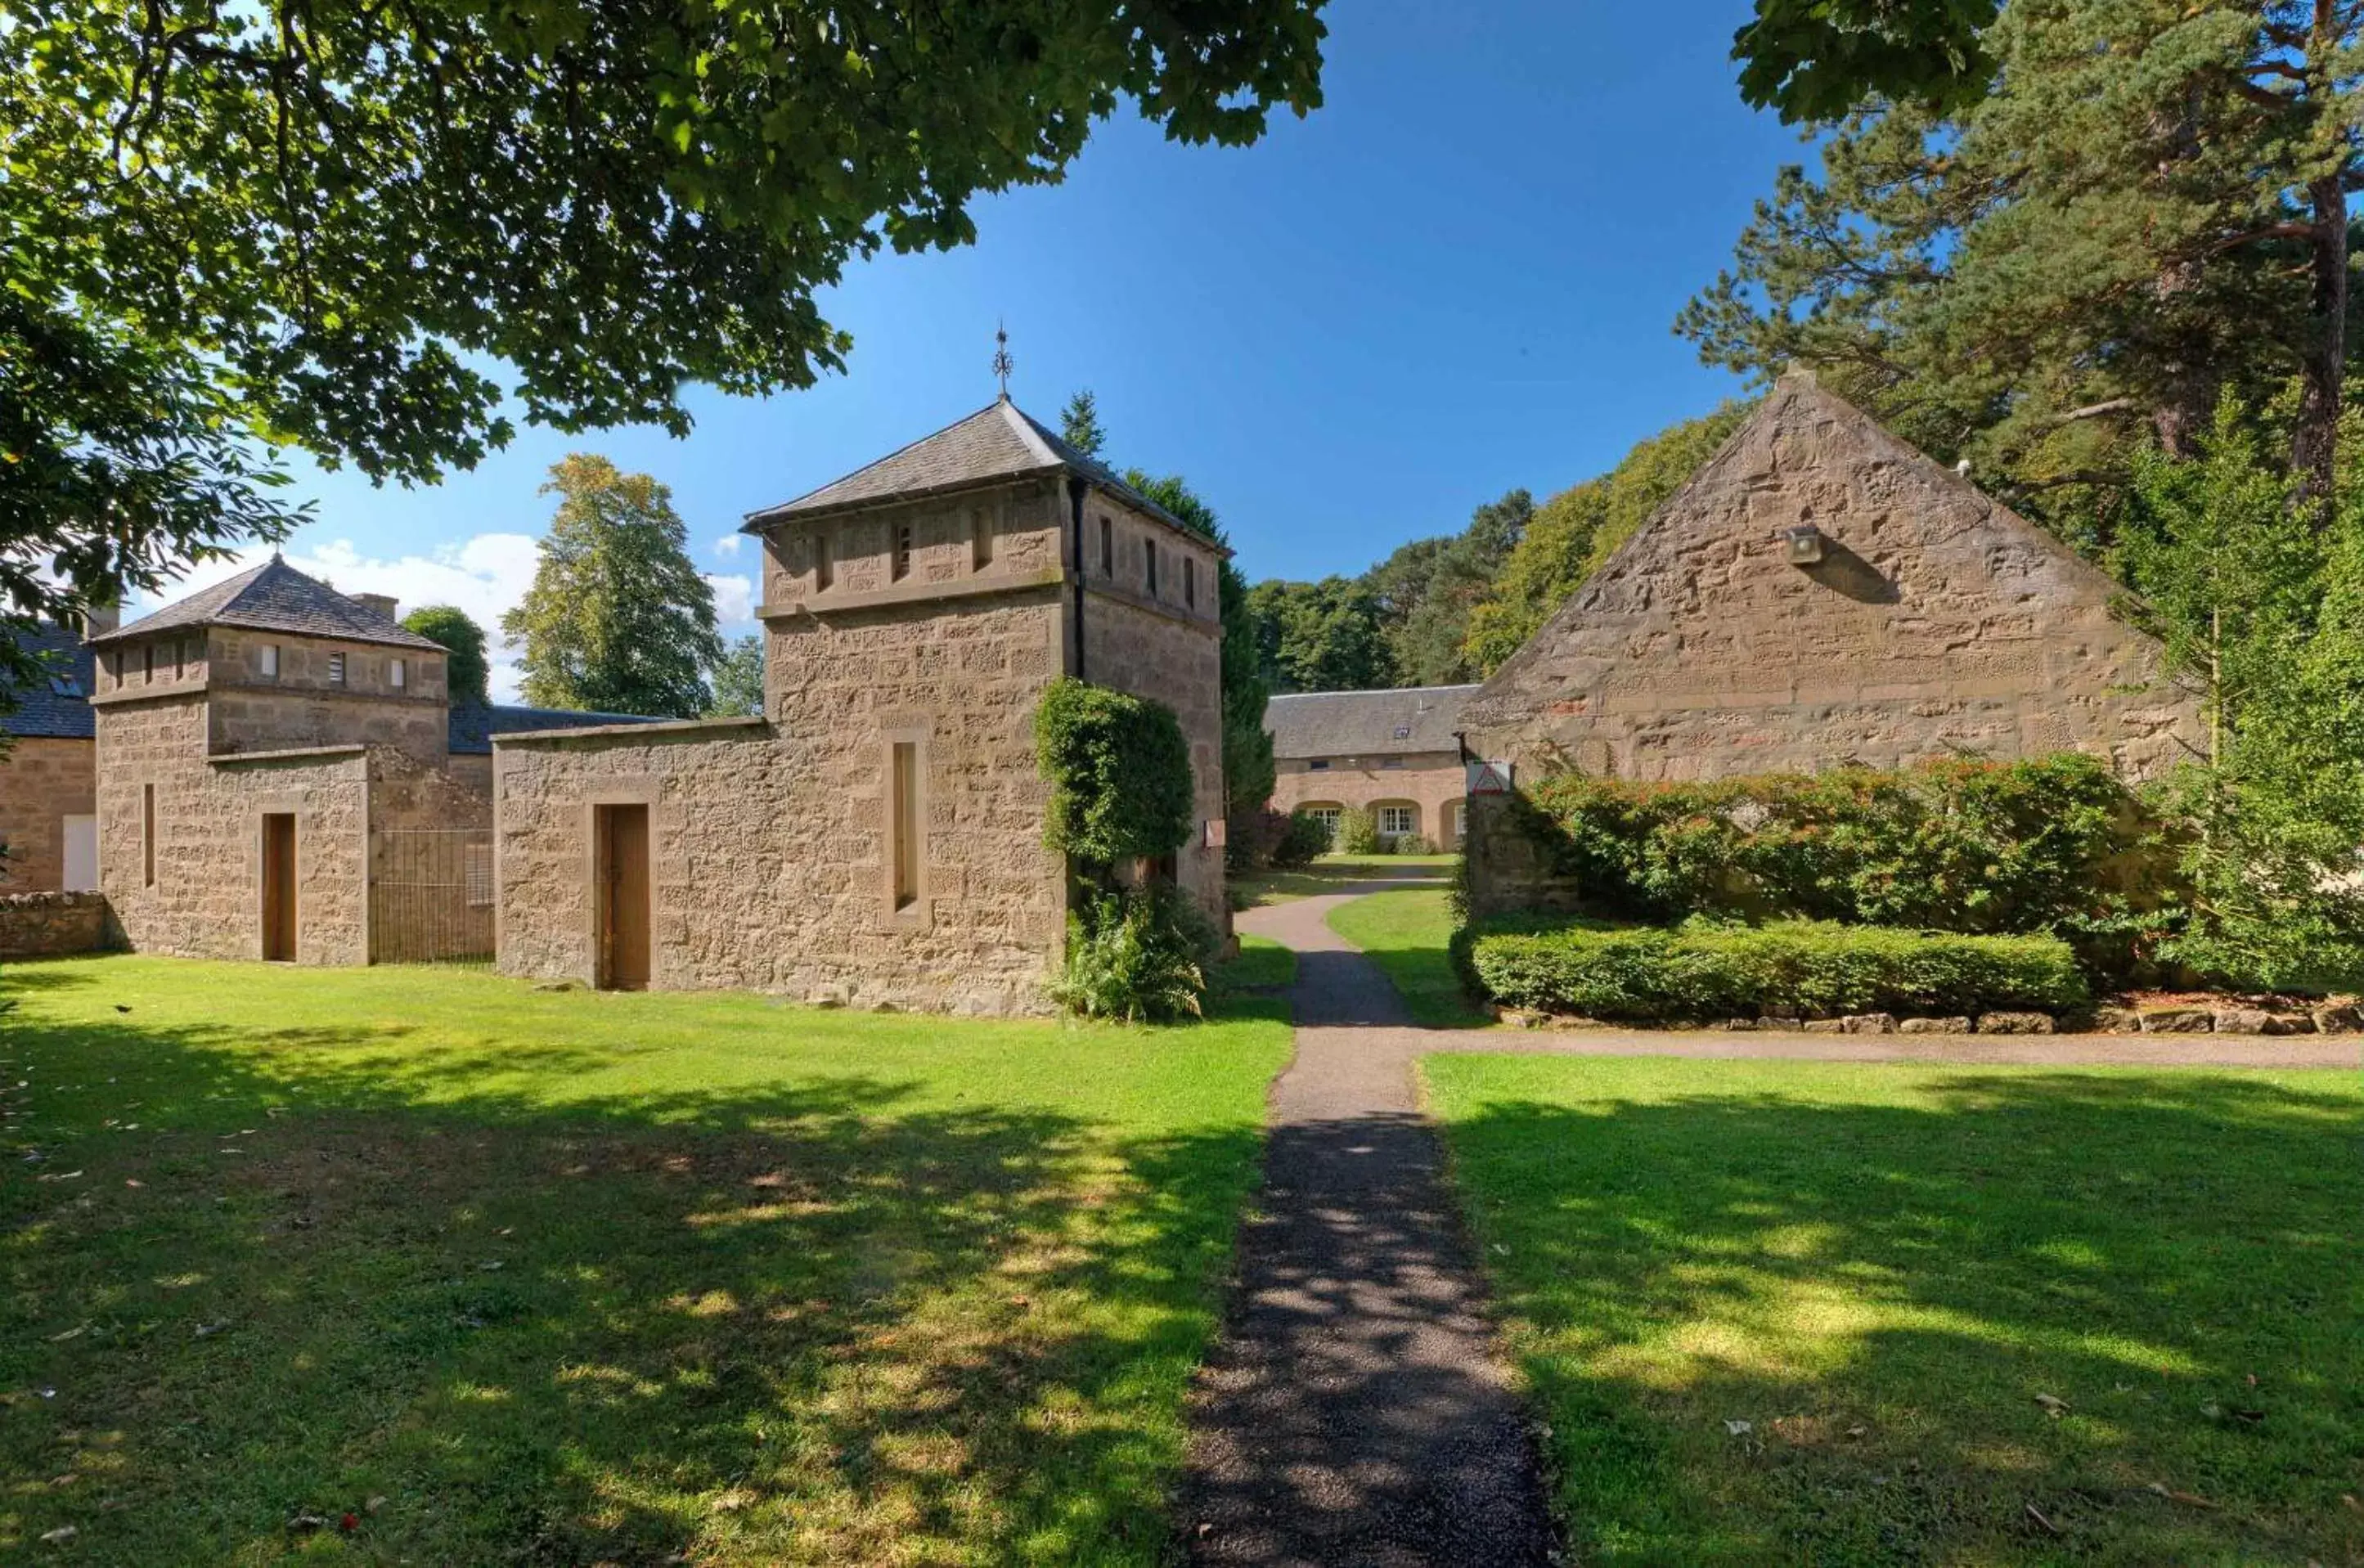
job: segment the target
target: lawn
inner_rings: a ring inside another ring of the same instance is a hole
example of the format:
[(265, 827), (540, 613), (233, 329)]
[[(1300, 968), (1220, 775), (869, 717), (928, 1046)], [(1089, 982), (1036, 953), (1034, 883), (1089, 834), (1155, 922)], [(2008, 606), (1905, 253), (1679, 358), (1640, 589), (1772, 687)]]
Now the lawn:
[(1536, 1398), (1577, 1558), (1605, 1563), (2354, 1563), (2364, 1560), (2364, 1096), (2355, 1074), (1979, 1069), (1696, 1061), (1437, 1056), (1422, 1068), (1516, 1356)]
[(750, 995), (545, 994), (489, 975), (401, 970), (303, 971), (122, 957), (9, 967), (0, 979), (1, 1147), (7, 1232), (0, 1366), (0, 1557), (63, 1529), (73, 1560), (128, 1563), (255, 1562), (313, 1555), (377, 1561), (766, 1563), (1154, 1562), (1165, 1551), (1186, 1383), (1212, 1330), (1237, 1218), (1254, 1179), (1266, 1084), (1289, 1049), (1278, 1003), (1234, 1001), (1228, 1021), (1164, 1031), (816, 1012)]
[(1460, 861), (1457, 854), (1429, 855), (1322, 856), (1304, 867), (1235, 873), (1226, 881), (1235, 907), (1246, 908), (1338, 892), (1352, 884), (1399, 879), (1420, 880), (1450, 879)]
[(1368, 954), (1388, 973), (1417, 1022), (1431, 1028), (1471, 1028), (1489, 1025), (1493, 1018), (1466, 996), (1450, 959), (1448, 945), (1455, 925), (1447, 888), (1388, 889), (1340, 905), (1326, 917), (1329, 927)]
[(1274, 993), (1287, 988), (1296, 980), (1297, 954), (1282, 943), (1268, 938), (1243, 933), (1237, 939), (1241, 949), (1235, 958), (1215, 966), (1209, 977), (1212, 992), (1218, 998)]

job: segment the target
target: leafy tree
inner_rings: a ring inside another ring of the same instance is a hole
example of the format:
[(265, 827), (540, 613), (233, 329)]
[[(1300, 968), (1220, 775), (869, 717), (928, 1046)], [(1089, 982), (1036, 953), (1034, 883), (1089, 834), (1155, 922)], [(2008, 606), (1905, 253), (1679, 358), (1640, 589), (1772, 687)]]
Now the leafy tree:
[(419, 606), (403, 618), (403, 628), (438, 643), (447, 650), (447, 680), (450, 700), (455, 705), (485, 705), (489, 702), (487, 641), (485, 629), (463, 610), (450, 605)]
[(1697, 471), (1743, 421), (1753, 406), (1729, 403), (1710, 415), (1678, 424), (1637, 444), (1610, 473), (1560, 492), (1537, 509), (1468, 614), (1460, 654), (1466, 668), (1479, 677), (1490, 675), (1560, 608), (1591, 573)]
[[(1222, 639), (1221, 656), (1223, 730), (1224, 809), (1227, 819), (1260, 810), (1271, 796), (1276, 779), (1271, 736), (1264, 722), (1270, 692), (1263, 675), (1246, 581), (1228, 557), (1218, 567), (1218, 592)], [(1127, 483), (1199, 533), (1220, 545), (1228, 544), (1215, 512), (1177, 475), (1154, 476), (1135, 468), (1126, 474)]]
[(764, 639), (758, 634), (746, 634), (730, 644), (713, 669), (712, 695), (706, 711), (706, 717), (760, 717), (765, 713), (765, 650)]
[(2179, 456), (2228, 388), (2255, 406), (2294, 374), (2304, 389), (2289, 428), (2288, 462), (2318, 501), (2333, 479), (2348, 348), (2347, 194), (2364, 181), (2349, 92), (2364, 0), (2264, 0), (2186, 6), (2181, 0), (2012, 0), (1980, 39), (1998, 64), (1990, 91), (1951, 111), (1868, 101), (1823, 141), (1820, 179), (1788, 168), (1741, 238), (1734, 264), (1678, 319), (1709, 361), (1762, 373), (1801, 361), (1940, 459), (1968, 457), (1980, 478), (2070, 538), (2104, 542), (2146, 439)]
[[(384, 481), (429, 482), (509, 439), (507, 408), (566, 431), (640, 421), (686, 432), (690, 382), (743, 395), (804, 385), (843, 362), (851, 339), (821, 317), (816, 295), (865, 257), (967, 244), (977, 195), (1060, 181), (1096, 122), (1130, 98), (1174, 139), (1243, 145), (1261, 137), (1275, 105), (1304, 114), (1320, 104), (1321, 0), (1093, 0), (1056, 6), (1009, 0), (921, 7), (783, 0), (756, 11), (661, 0), (644, 6), (210, 4), (210, 0), (61, 0), (13, 9), (0, 35), (0, 122), (8, 131), (0, 199), (0, 587), (11, 619), (70, 613), (127, 587), (154, 587), (177, 563), (288, 526), (264, 446), (289, 443)], [(61, 582), (31, 571), (57, 557)]]
[(711, 590), (687, 555), (686, 528), (672, 506), (669, 489), (644, 474), (623, 474), (605, 457), (577, 453), (553, 465), (543, 491), (563, 497), (541, 552), (535, 581), (523, 601), (502, 619), (505, 632), (522, 646), (523, 695), (535, 705), (680, 718), (704, 714), (712, 697), (704, 673), (723, 659)]
[(1743, 98), (1755, 107), (1777, 107), (1784, 122), (1834, 120), (1868, 97), (1942, 105), (1973, 97), (1983, 88), (1994, 67), (1979, 35), (1995, 15), (1997, 0), (1757, 0), (1754, 18), (1736, 32), (1733, 54), (1743, 65), (1739, 83)]
[(1067, 443), (1087, 457), (1098, 458), (1106, 443), (1106, 432), (1098, 418), (1095, 395), (1088, 389), (1081, 389), (1073, 395), (1062, 411), (1062, 437)]
[(1531, 494), (1522, 487), (1477, 508), (1466, 531), (1439, 542), (1417, 600), (1386, 630), (1398, 682), (1409, 685), (1446, 684), (1468, 681), (1478, 673), (1464, 649), (1470, 617), (1523, 537), (1536, 512)]
[(2145, 599), (2135, 607), (2165, 640), (2170, 668), (2198, 687), (2209, 724), (2204, 752), (2170, 778), (2164, 803), (2191, 828), (2182, 850), (2195, 900), (2186, 927), (2160, 948), (2162, 956), (2233, 984), (2261, 987), (2344, 985), (2364, 981), (2364, 901), (2356, 882), (2364, 831), (2364, 507), (2351, 462), (2331, 528), (2318, 528), (2310, 504), (2292, 504), (2287, 478), (2257, 425), (2228, 397), (2184, 461), (2148, 451), (2137, 458), (2120, 564)]
[(1278, 693), (1366, 689), (1395, 684), (1395, 668), (1379, 620), (1379, 603), (1364, 581), (1334, 575), (1311, 584), (1268, 580), (1252, 586), (1247, 606), (1254, 618), (1260, 665), (1268, 686)]

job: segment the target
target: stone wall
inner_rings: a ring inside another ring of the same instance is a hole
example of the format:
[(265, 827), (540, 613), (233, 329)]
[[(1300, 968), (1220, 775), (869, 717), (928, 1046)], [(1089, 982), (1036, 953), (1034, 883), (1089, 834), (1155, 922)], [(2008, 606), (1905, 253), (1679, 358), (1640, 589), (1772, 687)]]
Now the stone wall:
[[(1229, 919), (1223, 891), (1223, 851), (1206, 845), (1205, 823), (1222, 820), (1221, 649), (1214, 549), (1194, 539), (1185, 543), (1169, 529), (1096, 495), (1087, 509), (1087, 554), (1092, 551), (1098, 516), (1121, 522), (1113, 578), (1091, 562), (1083, 610), (1084, 675), (1088, 681), (1165, 704), (1176, 712), (1189, 748), (1194, 786), (1195, 835), (1176, 856), (1176, 880), (1221, 927)], [(1143, 550), (1154, 542), (1162, 556), (1155, 595), (1148, 591)], [(1186, 586), (1195, 579), (1196, 591), (1186, 603)]]
[(97, 951), (106, 945), (106, 900), (97, 893), (44, 892), (0, 894), (0, 960), (71, 955)]
[[(440, 762), (448, 749), (445, 657), (431, 651), (222, 627), (162, 639), (107, 646), (97, 662), (94, 707), (200, 693), (210, 699), (206, 749), (212, 752), (283, 751), (351, 743), (393, 747), (427, 762)], [(342, 654), (346, 679), (341, 685), (329, 679), (331, 654)], [(262, 649), (278, 649), (276, 676), (262, 673)], [(392, 663), (403, 662), (406, 682), (399, 689), (391, 683)]]
[[(1809, 383), (1790, 378), (1776, 388), (1762, 409), (1471, 700), (1464, 714), (1475, 748), (1535, 771), (1561, 766), (1634, 779), (1692, 779), (1774, 771), (1814, 771), (1845, 762), (1889, 767), (1951, 753), (2005, 758), (2075, 749), (2106, 757), (2127, 777), (2149, 777), (2173, 763), (2200, 731), (2195, 698), (2161, 679), (2159, 645), (2114, 616), (2115, 584), (2058, 543)], [(1812, 565), (1789, 565), (1780, 531), (1804, 525), (1820, 531), (1823, 559)]]
[(1412, 753), (1392, 759), (1334, 758), (1325, 769), (1312, 770), (1305, 758), (1277, 760), (1272, 809), (1288, 813), (1308, 806), (1329, 805), (1371, 810), (1381, 805), (1411, 805), (1416, 811), (1417, 831), (1444, 850), (1458, 849), (1461, 840), (1457, 812), (1465, 800), (1466, 774), (1456, 752)]
[(65, 868), (64, 817), (95, 813), (95, 744), (90, 740), (48, 737), (17, 737), (0, 754), (0, 843), (6, 846), (6, 858), (0, 862), (0, 893), (55, 891), (63, 887)]
[[(289, 812), (296, 817), (297, 962), (317, 964), (360, 964), (367, 958), (365, 867), (370, 761), (358, 746), (299, 755), (217, 758), (208, 755), (208, 708), (202, 691), (173, 695), (101, 706), (97, 714), (97, 793), (102, 883), (126, 941), (137, 951), (225, 959), (254, 959), (262, 956), (262, 819), (266, 813)], [(145, 828), (147, 790), (154, 789), (153, 877)]]
[[(1034, 767), (1031, 726), (1036, 696), (1058, 668), (1064, 620), (1056, 583), (934, 603), (879, 604), (777, 615), (769, 619), (767, 724), (731, 723), (499, 740), (495, 749), (503, 972), (539, 978), (594, 979), (593, 807), (638, 802), (651, 807), (653, 984), (661, 988), (744, 987), (852, 1003), (976, 1013), (1043, 1011), (1043, 985), (1065, 936), (1064, 870), (1041, 843), (1045, 788)], [(919, 745), (924, 836), (920, 897), (905, 910), (894, 907), (886, 779), (895, 741)]]

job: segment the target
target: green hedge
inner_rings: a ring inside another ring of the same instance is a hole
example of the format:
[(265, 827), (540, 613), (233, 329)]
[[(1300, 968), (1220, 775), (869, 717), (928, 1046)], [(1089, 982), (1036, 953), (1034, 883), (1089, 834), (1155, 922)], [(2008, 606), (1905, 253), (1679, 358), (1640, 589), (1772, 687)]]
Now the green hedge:
[(1579, 923), (1466, 929), (1455, 939), (1465, 978), (1504, 1005), (1534, 1011), (1624, 1020), (1713, 1019), (1776, 1014), (1822, 1018), (1882, 1010), (1901, 1015), (1946, 1016), (2022, 1009), (2058, 1012), (2086, 1001), (2088, 992), (2072, 950), (2059, 939), (2039, 936), (1971, 936), (1789, 920), (1761, 927), (1643, 928)]
[(1154, 702), (1062, 676), (1046, 688), (1034, 718), (1038, 766), (1051, 786), (1044, 837), (1048, 848), (1096, 865), (1111, 866), (1136, 858), (1163, 856), (1188, 842), (1193, 829), (1193, 779), (1188, 744), (1173, 710)]
[(2052, 932), (2072, 938), (2096, 971), (2121, 972), (2182, 898), (2169, 834), (2099, 759), (2066, 753), (2004, 763), (1946, 760), (1907, 770), (1842, 769), (1817, 774), (1771, 774), (1704, 783), (1633, 784), (1570, 773), (1545, 778), (1513, 801), (1513, 821), (1540, 849), (1544, 870), (1575, 886), (1582, 912), (1612, 919), (1669, 924), (1698, 914), (1751, 921), (1790, 917), (1966, 933)]

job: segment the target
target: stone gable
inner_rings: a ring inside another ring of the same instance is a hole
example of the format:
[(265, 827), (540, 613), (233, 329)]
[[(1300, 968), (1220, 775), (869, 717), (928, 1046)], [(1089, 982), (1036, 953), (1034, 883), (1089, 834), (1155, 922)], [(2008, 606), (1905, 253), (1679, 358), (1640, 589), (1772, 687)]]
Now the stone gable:
[[(2162, 677), (2160, 645), (2114, 613), (2122, 590), (2056, 540), (1801, 377), (1783, 380), (1757, 413), (1474, 695), (1464, 714), (1475, 745), (1533, 769), (1565, 766), (1635, 779), (1693, 779), (1857, 763), (1887, 767), (1940, 755), (2016, 756), (2075, 750), (2106, 757), (2127, 777), (2150, 777), (2174, 763), (2199, 731), (2196, 696)], [(1791, 565), (1784, 530), (1810, 527), (1820, 535), (1820, 561)]]

